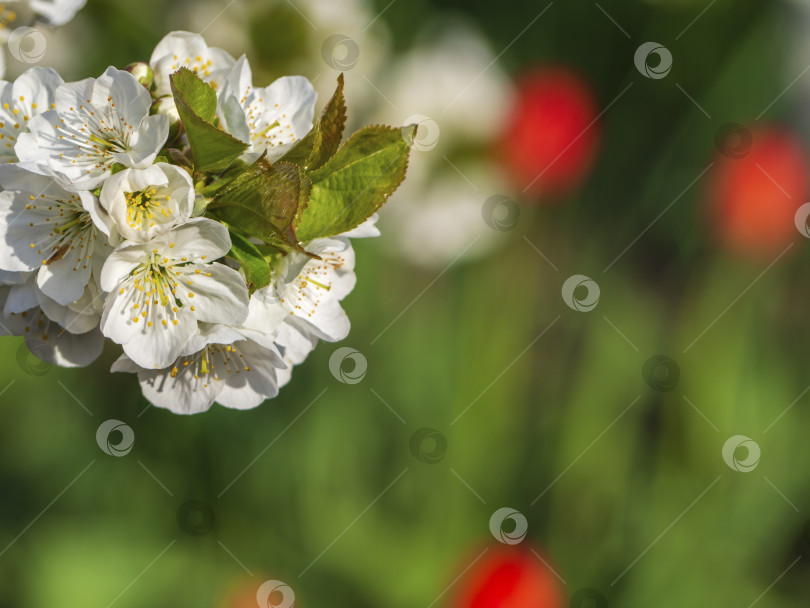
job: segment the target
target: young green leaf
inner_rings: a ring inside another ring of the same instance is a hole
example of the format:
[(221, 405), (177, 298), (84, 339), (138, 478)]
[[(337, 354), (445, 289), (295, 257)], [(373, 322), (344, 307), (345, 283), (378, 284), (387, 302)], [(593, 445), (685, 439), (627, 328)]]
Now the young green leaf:
[(294, 227), (302, 202), (302, 195), (306, 196), (309, 189), (308, 179), (297, 165), (281, 162), (273, 164), (261, 158), (215, 193), (206, 213), (228, 224), (240, 232), (260, 239), (269, 244), (286, 251), (295, 250), (306, 253), (298, 242)]
[(300, 165), (311, 171), (320, 167), (333, 156), (339, 147), (346, 120), (346, 107), (344, 95), (344, 78), (342, 72), (338, 77), (338, 84), (334, 94), (325, 107), (320, 118), (307, 135), (284, 156), (282, 160)]
[(401, 128), (381, 126), (367, 126), (354, 133), (328, 162), (308, 175), (312, 181), (312, 189), (308, 205), (297, 225), (296, 234), (303, 243), (314, 238), (336, 235), (352, 229), (363, 222), (382, 206), (404, 179), (408, 163), (409, 146), (408, 142), (413, 136), (416, 126)]
[(250, 294), (259, 289), (269, 284), (271, 279), (271, 271), (269, 265), (255, 245), (239, 234), (230, 232), (232, 246), (227, 256), (237, 261), (245, 274), (248, 290)]
[(212, 87), (203, 81), (193, 72), (184, 67), (170, 76), (172, 90), (176, 107), (190, 144), (195, 168), (199, 171), (219, 171), (225, 169), (247, 149), (247, 145), (221, 130), (213, 124), (216, 113), (216, 94)]

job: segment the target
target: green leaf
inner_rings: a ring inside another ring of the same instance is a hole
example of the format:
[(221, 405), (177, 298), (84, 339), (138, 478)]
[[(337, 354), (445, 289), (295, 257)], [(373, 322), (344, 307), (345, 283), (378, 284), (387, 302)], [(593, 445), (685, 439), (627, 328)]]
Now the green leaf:
[(227, 256), (237, 261), (245, 274), (248, 290), (250, 294), (259, 289), (269, 284), (271, 279), (271, 271), (268, 263), (255, 245), (239, 234), (230, 232), (232, 246)]
[(308, 175), (313, 183), (308, 205), (297, 225), (296, 234), (303, 243), (315, 238), (340, 234), (356, 227), (378, 210), (404, 179), (408, 164), (409, 144), (415, 134), (416, 126), (400, 128), (381, 126), (367, 126), (354, 133), (329, 161)]
[(306, 253), (300, 245), (294, 229), (302, 203), (302, 198), (309, 194), (309, 182), (299, 166), (282, 162), (272, 164), (262, 157), (215, 193), (207, 209), (207, 214), (228, 224), (240, 232), (260, 239), (269, 244), (286, 251), (294, 250)]
[(325, 107), (319, 120), (305, 137), (284, 156), (282, 160), (300, 165), (311, 171), (320, 167), (334, 155), (339, 147), (346, 120), (346, 107), (344, 95), (344, 80), (342, 72), (337, 79), (338, 84), (335, 92)]
[(247, 145), (221, 130), (213, 124), (216, 113), (216, 94), (213, 88), (187, 68), (182, 68), (170, 76), (175, 103), (191, 147), (195, 169), (199, 171), (220, 171), (225, 169), (247, 149)]

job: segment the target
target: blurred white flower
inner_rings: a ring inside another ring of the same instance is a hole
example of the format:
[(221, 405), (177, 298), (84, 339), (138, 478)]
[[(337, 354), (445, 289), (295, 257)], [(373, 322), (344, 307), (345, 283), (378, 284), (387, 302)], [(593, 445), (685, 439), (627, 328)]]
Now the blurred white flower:
[(85, 6), (87, 0), (29, 0), (31, 9), (43, 18), (49, 25), (56, 26), (62, 26), (71, 20), (79, 10)]
[(512, 88), (508, 77), (495, 61), (495, 56), (483, 35), (471, 26), (455, 21), (437, 28), (437, 39), (427, 33), (423, 42), (394, 62), (387, 73), (385, 91), (395, 108), (407, 108), (407, 115), (387, 104), (381, 104), (380, 119), (399, 124), (410, 114), (419, 113), (434, 119), (440, 129), (439, 150), (447, 150), (464, 141), (487, 142), (498, 135), (505, 122), (507, 109), (512, 97)]
[(504, 124), (513, 93), (511, 82), (495, 61), (495, 57), (481, 33), (463, 22), (452, 21), (428, 26), (416, 47), (391, 65), (383, 90), (392, 103), (379, 105), (377, 120), (401, 123), (409, 116), (394, 108), (407, 108), (410, 114), (418, 113), (429, 118), (435, 124), (423, 125), (423, 129), (431, 128), (435, 133), (430, 149), (421, 150), (416, 146), (410, 157), (408, 179), (394, 195), (396, 203), (386, 207), (382, 215), (383, 228), (393, 236), (388, 242), (408, 262), (427, 267), (442, 268), (460, 255), (463, 261), (483, 256), (503, 241), (502, 236), (488, 227), (482, 218), (482, 207), (489, 196), (510, 193), (509, 183), (492, 158), (492, 147)]

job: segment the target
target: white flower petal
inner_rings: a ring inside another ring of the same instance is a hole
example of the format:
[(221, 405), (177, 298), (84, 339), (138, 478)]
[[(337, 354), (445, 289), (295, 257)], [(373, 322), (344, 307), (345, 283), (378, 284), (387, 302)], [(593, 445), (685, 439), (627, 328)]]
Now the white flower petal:
[(100, 326), (102, 333), (111, 340), (122, 345), (126, 354), (140, 366), (149, 369), (163, 368), (176, 359), (182, 351), (186, 343), (197, 330), (197, 323), (194, 314), (184, 307), (173, 310), (169, 307), (156, 305), (144, 310), (143, 299), (137, 296), (139, 290), (129, 288), (124, 294), (112, 293), (106, 299)]
[(103, 291), (108, 292), (112, 292), (121, 281), (140, 264), (143, 258), (143, 250), (137, 244), (131, 243), (124, 243), (112, 252), (106, 260), (100, 274), (100, 286)]
[(307, 323), (315, 335), (327, 341), (337, 341), (346, 337), (350, 329), (350, 321), (338, 302), (354, 288), (356, 280), (354, 269), (355, 255), (347, 238), (333, 238), (331, 239), (315, 239), (307, 244), (308, 249), (320, 256), (321, 260), (306, 258), (306, 262), (301, 267), (302, 254), (290, 254), (285, 262), (288, 266), (281, 271), (283, 279), (274, 281), (273, 286), (276, 296), (294, 317)]
[(3, 322), (3, 326), (13, 335), (23, 336), (30, 351), (39, 358), (50, 363), (65, 367), (80, 367), (88, 365), (99, 356), (103, 348), (104, 339), (100, 332), (96, 330), (83, 334), (72, 334), (50, 320), (39, 307), (21, 313), (9, 315)]
[(379, 218), (378, 214), (374, 213), (365, 221), (353, 229), (340, 235), (341, 237), (350, 238), (367, 238), (380, 236), (380, 231), (376, 224)]
[(283, 361), (287, 364), (287, 368), (279, 370), (276, 375), (279, 387), (286, 385), (290, 380), (294, 366), (304, 361), (310, 352), (314, 349), (318, 342), (318, 338), (314, 334), (311, 328), (301, 321), (293, 317), (289, 317), (278, 329), (276, 342), (282, 352)]
[[(174, 251), (175, 256), (185, 256), (189, 258), (199, 258), (205, 261), (213, 261), (226, 255), (231, 247), (231, 241), (226, 227), (218, 222), (204, 218), (194, 218), (172, 231), (170, 240), (175, 244)], [(168, 238), (164, 236), (164, 241)]]
[(145, 168), (152, 164), (161, 148), (168, 138), (170, 123), (169, 117), (162, 114), (145, 117), (138, 131), (133, 133), (129, 141), (129, 147), (124, 151), (113, 154), (115, 160), (127, 166), (135, 168)]
[(49, 297), (39, 290), (35, 290), (37, 303), (46, 316), (70, 333), (77, 334), (86, 333), (98, 327), (100, 318), (100, 312), (103, 306), (103, 301), (99, 296), (98, 290), (94, 283), (90, 283), (73, 303), (68, 306), (61, 304)]
[(234, 344), (236, 351), (233, 357), (240, 356), (239, 363), (242, 367), (241, 371), (233, 370), (227, 376), (225, 384), (217, 398), (217, 402), (226, 407), (236, 409), (250, 409), (258, 406), (267, 399), (275, 397), (279, 389), (276, 377), (277, 370), (284, 365), (276, 349), (268, 349), (250, 341), (242, 341)]
[(30, 0), (30, 5), (33, 10), (40, 15), (45, 18), (49, 25), (56, 26), (60, 26), (65, 24), (70, 21), (81, 8), (86, 4), (86, 0)]
[(15, 147), (18, 137), (28, 131), (28, 121), (41, 113), (53, 108), (55, 89), (64, 82), (53, 69), (33, 67), (21, 74), (14, 83), (0, 82), (0, 163), (12, 163), (18, 160)]
[[(238, 272), (221, 264), (192, 264), (184, 268), (179, 283), (187, 289), (188, 301), (195, 308), (197, 318), (201, 321), (211, 323), (220, 323), (228, 325), (240, 325), (248, 315), (248, 294), (244, 279)], [(183, 291), (178, 287), (178, 294)]]
[(29, 310), (37, 306), (38, 302), (34, 285), (32, 281), (28, 281), (19, 285), (13, 285), (8, 288), (3, 313), (7, 317), (13, 314), (19, 314)]

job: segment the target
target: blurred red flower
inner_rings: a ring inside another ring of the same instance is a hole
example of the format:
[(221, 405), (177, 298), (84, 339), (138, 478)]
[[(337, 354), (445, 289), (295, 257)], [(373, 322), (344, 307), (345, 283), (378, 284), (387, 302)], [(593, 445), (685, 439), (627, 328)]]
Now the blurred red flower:
[(737, 129), (726, 134), (735, 140), (727, 145), (719, 141), (707, 190), (709, 220), (713, 231), (719, 241), (736, 252), (755, 257), (777, 253), (798, 235), (794, 220), (795, 213), (808, 194), (807, 156), (798, 138), (790, 131), (780, 126), (766, 126), (757, 128), (749, 132), (737, 124)]
[(546, 201), (569, 191), (581, 182), (590, 169), (599, 137), (599, 125), (594, 123), (597, 114), (595, 98), (587, 82), (570, 68), (558, 65), (552, 65), (531, 70), (518, 78), (516, 100), (505, 129), (502, 145), (502, 154), (506, 167), (519, 188)]
[(463, 577), (459, 583), (460, 589), (453, 608), (563, 608), (564, 604), (563, 594), (555, 576), (543, 562), (528, 548), (522, 546), (499, 546), (486, 552)]

